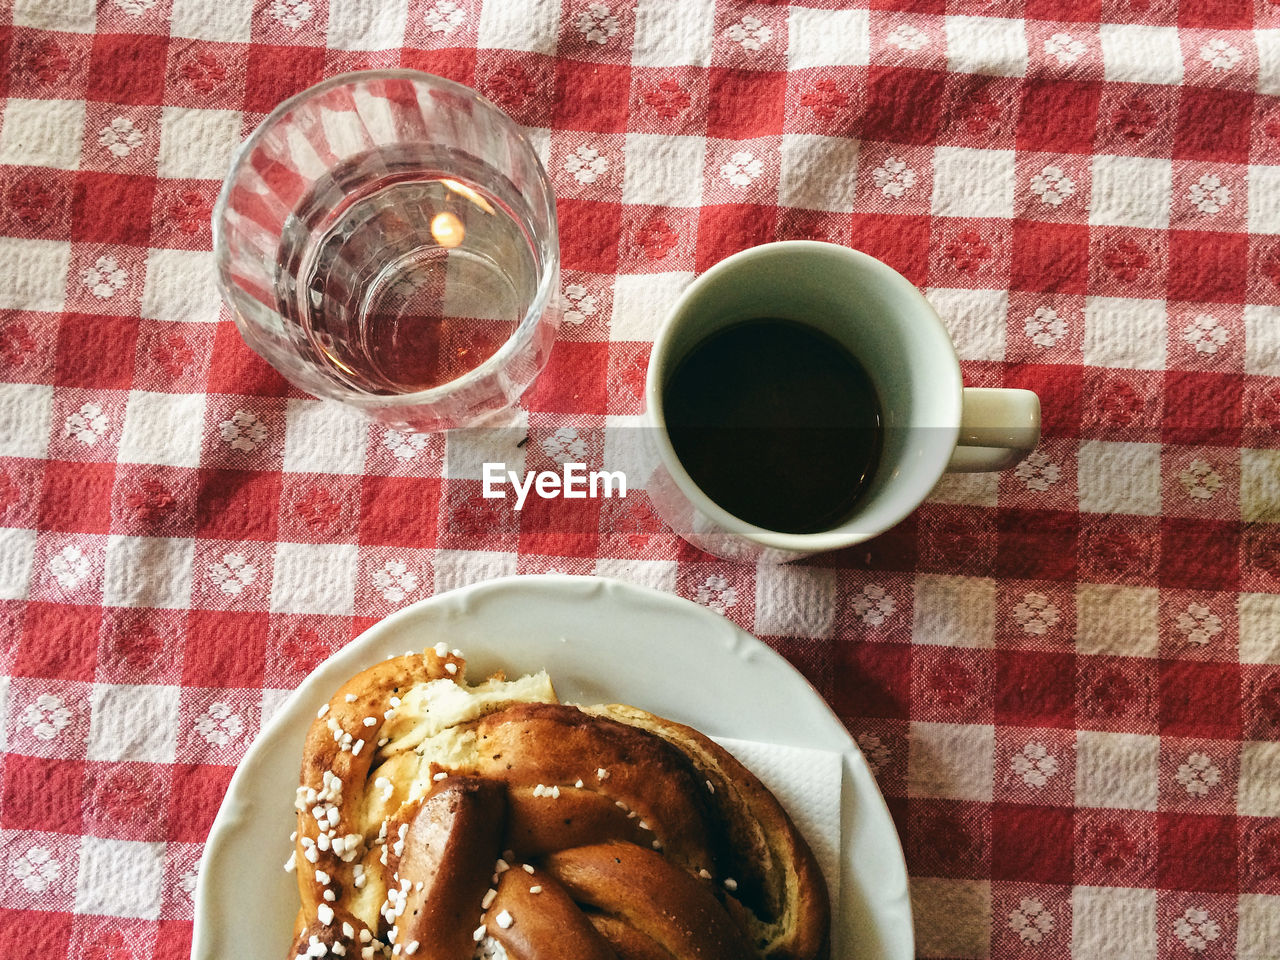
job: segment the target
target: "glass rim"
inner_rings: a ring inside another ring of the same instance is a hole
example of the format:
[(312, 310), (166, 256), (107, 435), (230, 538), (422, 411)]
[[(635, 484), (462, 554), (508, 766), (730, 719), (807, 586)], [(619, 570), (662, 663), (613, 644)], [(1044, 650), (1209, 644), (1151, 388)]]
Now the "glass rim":
[(240, 324), (235, 290), (226, 278), (223, 266), (229, 259), (224, 221), (236, 175), (261, 140), (285, 115), (299, 105), (334, 88), (377, 79), (407, 79), (469, 98), (497, 117), (517, 141), (523, 145), (532, 160), (539, 193), (547, 208), (548, 236), (534, 248), (545, 247), (548, 255), (542, 263), (540, 280), (524, 316), (501, 346), (480, 364), (453, 379), (424, 390), (391, 394), (368, 393), (343, 385), (344, 398), (321, 394), (319, 399), (338, 399), (366, 410), (428, 404), (443, 399), (497, 372), (533, 334), (551, 299), (551, 285), (558, 276), (560, 256), (555, 191), (540, 156), (521, 124), (478, 91), (447, 78), (412, 68), (387, 68), (350, 71), (322, 80), (277, 104), (234, 151), (211, 215), (212, 253), (215, 263), (215, 283), (238, 328)]

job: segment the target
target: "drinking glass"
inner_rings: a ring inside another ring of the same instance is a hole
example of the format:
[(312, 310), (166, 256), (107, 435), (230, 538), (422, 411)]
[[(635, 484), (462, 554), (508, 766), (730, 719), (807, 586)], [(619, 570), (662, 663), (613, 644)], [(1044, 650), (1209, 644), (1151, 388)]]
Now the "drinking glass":
[(295, 385), (317, 396), (344, 401), (400, 429), (434, 430), (501, 421), (544, 366), (559, 323), (557, 226), (553, 190), (533, 147), (516, 123), (474, 91), (442, 78), (411, 70), (381, 70), (335, 76), (279, 105), (238, 150), (213, 212), (213, 240), (220, 289), (247, 344)]

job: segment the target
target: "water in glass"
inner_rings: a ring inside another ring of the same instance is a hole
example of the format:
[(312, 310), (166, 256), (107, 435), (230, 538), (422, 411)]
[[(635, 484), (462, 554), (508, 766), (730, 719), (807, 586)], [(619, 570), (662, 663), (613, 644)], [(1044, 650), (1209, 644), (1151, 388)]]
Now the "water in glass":
[(475, 157), (448, 148), (435, 150), (418, 145), (387, 147), (356, 156), (321, 176), (284, 225), (276, 292), (283, 316), (303, 330), (315, 364), (347, 386), (372, 394), (404, 394), (440, 386), (477, 367), (497, 351), (524, 318), (536, 294), (540, 266), (528, 213), (515, 189), (493, 190), (507, 178)]

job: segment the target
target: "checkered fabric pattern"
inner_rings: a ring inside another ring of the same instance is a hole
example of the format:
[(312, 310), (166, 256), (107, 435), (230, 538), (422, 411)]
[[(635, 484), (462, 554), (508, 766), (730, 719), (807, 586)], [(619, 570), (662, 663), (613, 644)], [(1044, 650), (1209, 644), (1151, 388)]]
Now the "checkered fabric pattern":
[[(881, 782), (905, 845), (922, 958), (1280, 958), (1280, 6), (1269, 0), (880, 0), (871, 5), (670, 0), (8, 0), (0, 14), (0, 746), (0, 956), (108, 960), (187, 957), (196, 861), (233, 767), (273, 709), (316, 663), (386, 612), (435, 592), (502, 574), (555, 570), (618, 576), (695, 599), (761, 636), (802, 670), (849, 725)], [(949, 477), (906, 523), (864, 547), (790, 566), (754, 568), (699, 555), (660, 525), (641, 491), (624, 500), (533, 503), (521, 514), (479, 496), (483, 443), (390, 431), (297, 392), (244, 347), (214, 289), (208, 217), (231, 150), (279, 100), (336, 72), (394, 64), (428, 70), (476, 87), (530, 129), (558, 192), (567, 317), (549, 367), (525, 401), (529, 439), (511, 469), (598, 454), (580, 430), (638, 415), (648, 348), (667, 307), (695, 274), (729, 253), (774, 238), (822, 238), (885, 259), (926, 291), (954, 336), (968, 384), (1030, 387), (1044, 399), (1044, 443), (1013, 472)]]

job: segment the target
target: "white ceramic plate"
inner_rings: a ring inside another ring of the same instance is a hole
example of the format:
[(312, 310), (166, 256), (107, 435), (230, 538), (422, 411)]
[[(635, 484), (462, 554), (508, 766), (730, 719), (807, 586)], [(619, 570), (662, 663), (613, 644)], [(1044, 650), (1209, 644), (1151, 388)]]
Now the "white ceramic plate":
[(299, 902), (294, 876), (283, 871), (294, 821), (293, 802), (305, 733), (317, 710), (348, 677), (382, 659), (443, 640), (464, 652), (473, 678), (501, 669), (511, 676), (546, 668), (562, 700), (582, 702), (624, 702), (691, 725), (710, 735), (840, 752), (844, 757), (841, 902), (835, 908), (837, 960), (911, 960), (915, 953), (904, 857), (890, 815), (862, 755), (841, 723), (807, 681), (774, 651), (727, 620), (694, 603), (667, 594), (595, 577), (527, 576), (488, 581), (418, 602), (382, 620), (317, 668), (272, 718), (240, 763), (210, 834), (200, 869), (193, 938), (193, 960), (284, 960)]

